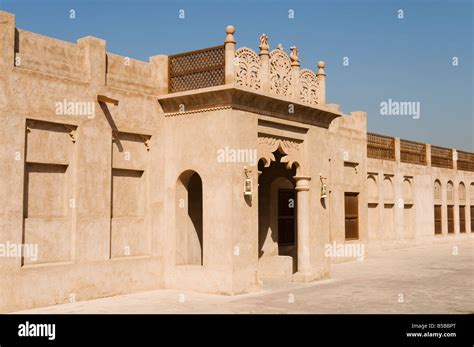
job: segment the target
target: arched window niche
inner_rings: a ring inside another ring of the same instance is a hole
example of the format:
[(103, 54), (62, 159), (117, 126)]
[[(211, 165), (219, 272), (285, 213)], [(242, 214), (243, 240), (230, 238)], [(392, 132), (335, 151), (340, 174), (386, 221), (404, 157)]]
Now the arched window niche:
[(182, 173), (177, 180), (176, 189), (176, 265), (203, 265), (203, 193), (201, 177), (195, 171), (187, 170)]

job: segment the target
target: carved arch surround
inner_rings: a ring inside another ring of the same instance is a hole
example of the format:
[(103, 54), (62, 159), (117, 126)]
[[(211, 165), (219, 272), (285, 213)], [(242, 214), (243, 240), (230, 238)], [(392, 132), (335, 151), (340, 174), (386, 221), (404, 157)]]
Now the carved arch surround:
[(286, 168), (290, 170), (295, 163), (298, 171), (301, 167), (302, 163), (302, 141), (269, 135), (259, 135), (258, 140), (258, 156), (259, 160), (263, 160), (265, 167), (269, 167), (272, 161), (277, 161), (273, 153), (278, 150), (284, 155), (281, 159), (281, 163), (286, 163)]

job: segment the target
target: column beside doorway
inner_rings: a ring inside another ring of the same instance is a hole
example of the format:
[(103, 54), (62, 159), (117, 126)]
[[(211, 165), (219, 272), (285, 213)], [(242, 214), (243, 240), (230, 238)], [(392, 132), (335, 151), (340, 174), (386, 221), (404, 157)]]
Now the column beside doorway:
[(306, 176), (295, 176), (296, 185), (295, 190), (296, 190), (297, 210), (297, 255), (298, 253), (297, 271), (293, 276), (293, 281), (300, 282), (309, 282), (317, 278), (311, 270), (311, 260), (310, 219), (309, 184), (312, 177)]

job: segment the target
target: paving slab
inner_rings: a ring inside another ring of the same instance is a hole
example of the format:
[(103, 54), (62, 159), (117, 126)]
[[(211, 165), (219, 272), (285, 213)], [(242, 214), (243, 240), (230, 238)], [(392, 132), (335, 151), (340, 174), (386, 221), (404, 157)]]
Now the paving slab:
[(225, 296), (165, 289), (59, 305), (18, 312), (40, 314), (71, 313), (77, 314), (94, 313), (109, 313), (113, 314), (140, 313), (146, 314), (169, 313), (255, 313), (259, 314), (270, 313), (474, 313), (474, 241), (469, 241), (427, 245), (420, 247), (388, 251), (374, 255), (365, 260), (332, 265), (331, 279), (311, 283), (301, 284), (266, 281), (261, 292), (234, 296)]

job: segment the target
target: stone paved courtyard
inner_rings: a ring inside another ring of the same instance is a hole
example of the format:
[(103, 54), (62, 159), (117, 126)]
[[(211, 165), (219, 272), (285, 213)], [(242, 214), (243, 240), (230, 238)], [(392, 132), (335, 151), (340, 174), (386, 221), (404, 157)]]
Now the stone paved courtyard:
[[(25, 311), (20, 313), (222, 313), (474, 313), (474, 273), (473, 242), (460, 242), (439, 244), (407, 249), (388, 251), (382, 254), (371, 256), (368, 260), (332, 265), (332, 279), (308, 284), (300, 284), (264, 283), (264, 291), (232, 297), (171, 290), (159, 290), (61, 305)], [(458, 247), (458, 255), (453, 255), (453, 246)]]

